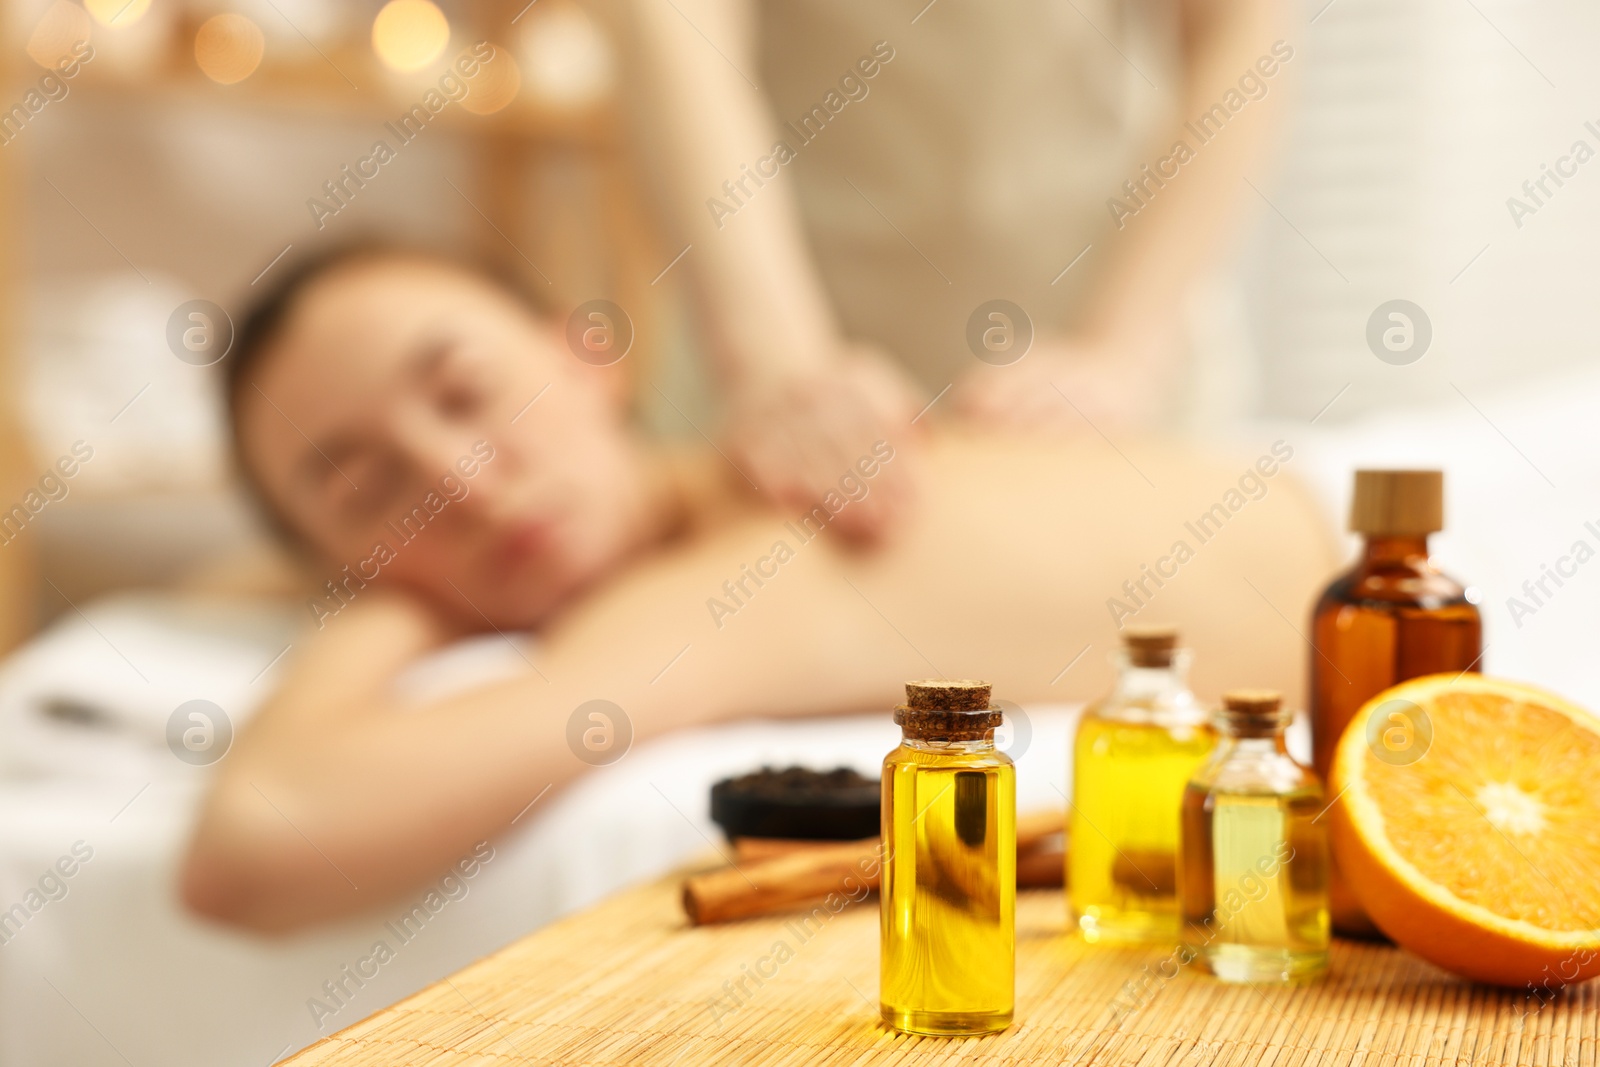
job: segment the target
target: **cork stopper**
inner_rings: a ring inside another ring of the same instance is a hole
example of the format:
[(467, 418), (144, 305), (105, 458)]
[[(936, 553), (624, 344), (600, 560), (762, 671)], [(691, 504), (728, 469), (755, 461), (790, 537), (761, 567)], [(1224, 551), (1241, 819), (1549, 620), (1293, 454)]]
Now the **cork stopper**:
[(914, 710), (966, 711), (983, 711), (989, 708), (991, 696), (991, 687), (989, 683), (975, 680), (926, 680), (905, 683), (907, 706)]
[(1349, 528), (1358, 533), (1382, 536), (1415, 535), (1432, 533), (1443, 529), (1443, 473), (1438, 470), (1356, 470)]
[(1236, 689), (1224, 694), (1221, 718), (1232, 732), (1239, 736), (1269, 736), (1281, 729), (1287, 723), (1289, 716), (1283, 708), (1282, 694), (1277, 691), (1266, 689)]
[(1001, 725), (1003, 717), (1001, 709), (991, 705), (991, 686), (987, 682), (972, 680), (925, 680), (905, 683), (907, 704), (896, 706), (893, 722), (901, 726), (905, 736), (927, 740), (978, 740)]
[(1146, 668), (1165, 668), (1171, 666), (1177, 649), (1178, 632), (1175, 626), (1155, 624), (1132, 624), (1122, 630), (1122, 642), (1131, 666)]

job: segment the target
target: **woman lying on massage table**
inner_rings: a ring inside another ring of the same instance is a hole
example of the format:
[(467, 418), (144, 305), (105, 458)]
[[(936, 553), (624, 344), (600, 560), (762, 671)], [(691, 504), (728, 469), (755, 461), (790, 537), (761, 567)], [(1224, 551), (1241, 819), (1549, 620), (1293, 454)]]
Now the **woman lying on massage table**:
[[(230, 400), (242, 464), (267, 508), (324, 581), (283, 682), (221, 762), (182, 871), (182, 895), (193, 910), (246, 927), (276, 932), (371, 908), (427, 880), (480, 840), (503, 832), (532, 797), (588, 769), (567, 745), (567, 720), (581, 703), (604, 698), (625, 710), (636, 744), (675, 729), (739, 718), (889, 710), (910, 677), (982, 677), (1017, 702), (1086, 700), (1108, 681), (1105, 659), (1122, 619), (1177, 623), (1196, 652), (1195, 686), (1205, 696), (1238, 684), (1300, 690), (1307, 650), (1295, 626), (1334, 560), (1329, 535), (1291, 473), (1294, 441), (1269, 442), (1230, 459), (1158, 443), (1000, 439), (973, 427), (905, 426), (903, 440), (860, 441), (860, 458), (810, 514), (775, 514), (716, 450), (673, 452), (645, 441), (627, 425), (624, 364), (595, 368), (569, 354), (559, 328), (495, 281), (441, 260), (369, 249), (328, 258), (293, 274), (242, 328), (231, 362)], [(511, 634), (529, 664), (522, 674), (419, 707), (402, 707), (391, 690), (396, 673), (430, 649), (473, 631)], [(896, 447), (920, 432), (914, 496), (890, 502), (895, 520), (878, 544), (851, 547), (826, 528), (832, 516), (873, 492), (884, 465), (912, 462)]]

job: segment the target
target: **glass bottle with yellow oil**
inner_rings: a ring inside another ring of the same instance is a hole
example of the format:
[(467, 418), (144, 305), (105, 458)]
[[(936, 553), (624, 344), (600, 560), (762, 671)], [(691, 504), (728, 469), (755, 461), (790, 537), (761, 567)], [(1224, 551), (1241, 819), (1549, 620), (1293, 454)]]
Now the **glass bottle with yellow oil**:
[(1318, 820), (1325, 807), (1322, 785), (1315, 772), (1297, 763), (1285, 750), (1284, 731), (1289, 718), (1276, 691), (1240, 690), (1227, 694), (1217, 720), (1223, 734), (1214, 752), (1187, 785), (1183, 795), (1179, 879), (1185, 946), (1202, 968), (1225, 980), (1239, 982), (1285, 982), (1314, 977), (1327, 969), (1330, 923), (1328, 892), (1329, 864), (1326, 825)]
[(1185, 783), (1214, 746), (1214, 734), (1206, 714), (1187, 687), (1188, 652), (1177, 647), (1178, 632), (1170, 626), (1129, 626), (1123, 630), (1123, 645), (1117, 654), (1118, 676), (1112, 692), (1083, 713), (1074, 743), (1066, 880), (1069, 906), (1083, 939), (1093, 943), (1175, 940), (1179, 931), (1175, 884), (1180, 802)]
[(907, 703), (895, 709), (894, 721), (902, 727), (903, 740), (883, 764), (880, 995), (883, 1022), (894, 1030), (927, 1035), (970, 1035), (1002, 1031), (1012, 1022), (1014, 1004), (1015, 826), (1015, 781), (1012, 761), (995, 747), (994, 730), (1003, 722), (1001, 709), (991, 706), (989, 684), (975, 681), (929, 681), (906, 683)]

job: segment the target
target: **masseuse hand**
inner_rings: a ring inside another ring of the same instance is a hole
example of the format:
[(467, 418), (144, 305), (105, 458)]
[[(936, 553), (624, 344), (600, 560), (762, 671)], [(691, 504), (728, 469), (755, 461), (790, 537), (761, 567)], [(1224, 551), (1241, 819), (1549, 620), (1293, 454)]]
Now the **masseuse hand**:
[[(909, 504), (914, 489), (913, 468), (920, 432), (910, 423), (920, 406), (905, 376), (880, 353), (864, 346), (855, 346), (819, 369), (755, 378), (734, 388), (726, 444), (732, 459), (765, 497), (797, 516), (819, 504), (830, 491), (847, 498), (850, 485), (865, 485), (865, 496), (851, 501), (833, 517), (831, 527), (848, 540), (868, 543), (884, 535)], [(862, 460), (873, 466), (874, 445), (881, 440), (893, 448), (893, 457), (868, 478), (861, 475)]]
[(1006, 366), (977, 365), (961, 378), (952, 394), (952, 408), (962, 417), (991, 426), (1090, 433), (1135, 430), (1151, 424), (1158, 412), (1158, 398), (1165, 383), (1155, 360), (1122, 346), (1041, 337), (1021, 360)]

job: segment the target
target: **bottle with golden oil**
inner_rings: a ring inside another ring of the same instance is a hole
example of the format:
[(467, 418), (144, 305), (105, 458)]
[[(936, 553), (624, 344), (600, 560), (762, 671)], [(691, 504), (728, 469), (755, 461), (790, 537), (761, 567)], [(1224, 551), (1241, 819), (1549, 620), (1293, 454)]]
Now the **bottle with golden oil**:
[(1120, 943), (1177, 939), (1179, 927), (1175, 885), (1180, 803), (1185, 783), (1213, 747), (1215, 736), (1206, 714), (1187, 687), (1188, 652), (1177, 647), (1177, 631), (1170, 626), (1128, 626), (1123, 632), (1123, 646), (1117, 654), (1119, 676), (1111, 693), (1083, 713), (1074, 743), (1066, 877), (1068, 904), (1085, 941)]
[(904, 734), (900, 746), (887, 756), (883, 765), (880, 994), (883, 1023), (897, 1031), (928, 1035), (971, 1035), (1003, 1031), (1013, 1018), (1016, 837), (1014, 768), (1010, 759), (995, 748), (994, 731), (1002, 722), (1002, 710), (991, 705), (989, 684), (975, 681), (926, 681), (906, 683), (907, 703), (896, 708), (894, 718)]
[(1223, 734), (1214, 753), (1189, 782), (1183, 794), (1179, 886), (1186, 949), (1204, 969), (1225, 980), (1239, 982), (1284, 982), (1313, 977), (1327, 970), (1330, 933), (1327, 824), (1317, 821), (1325, 808), (1322, 785), (1314, 772), (1294, 761), (1285, 748), (1284, 731), (1289, 719), (1278, 693), (1265, 690), (1239, 690), (1227, 694), (1217, 720)]

